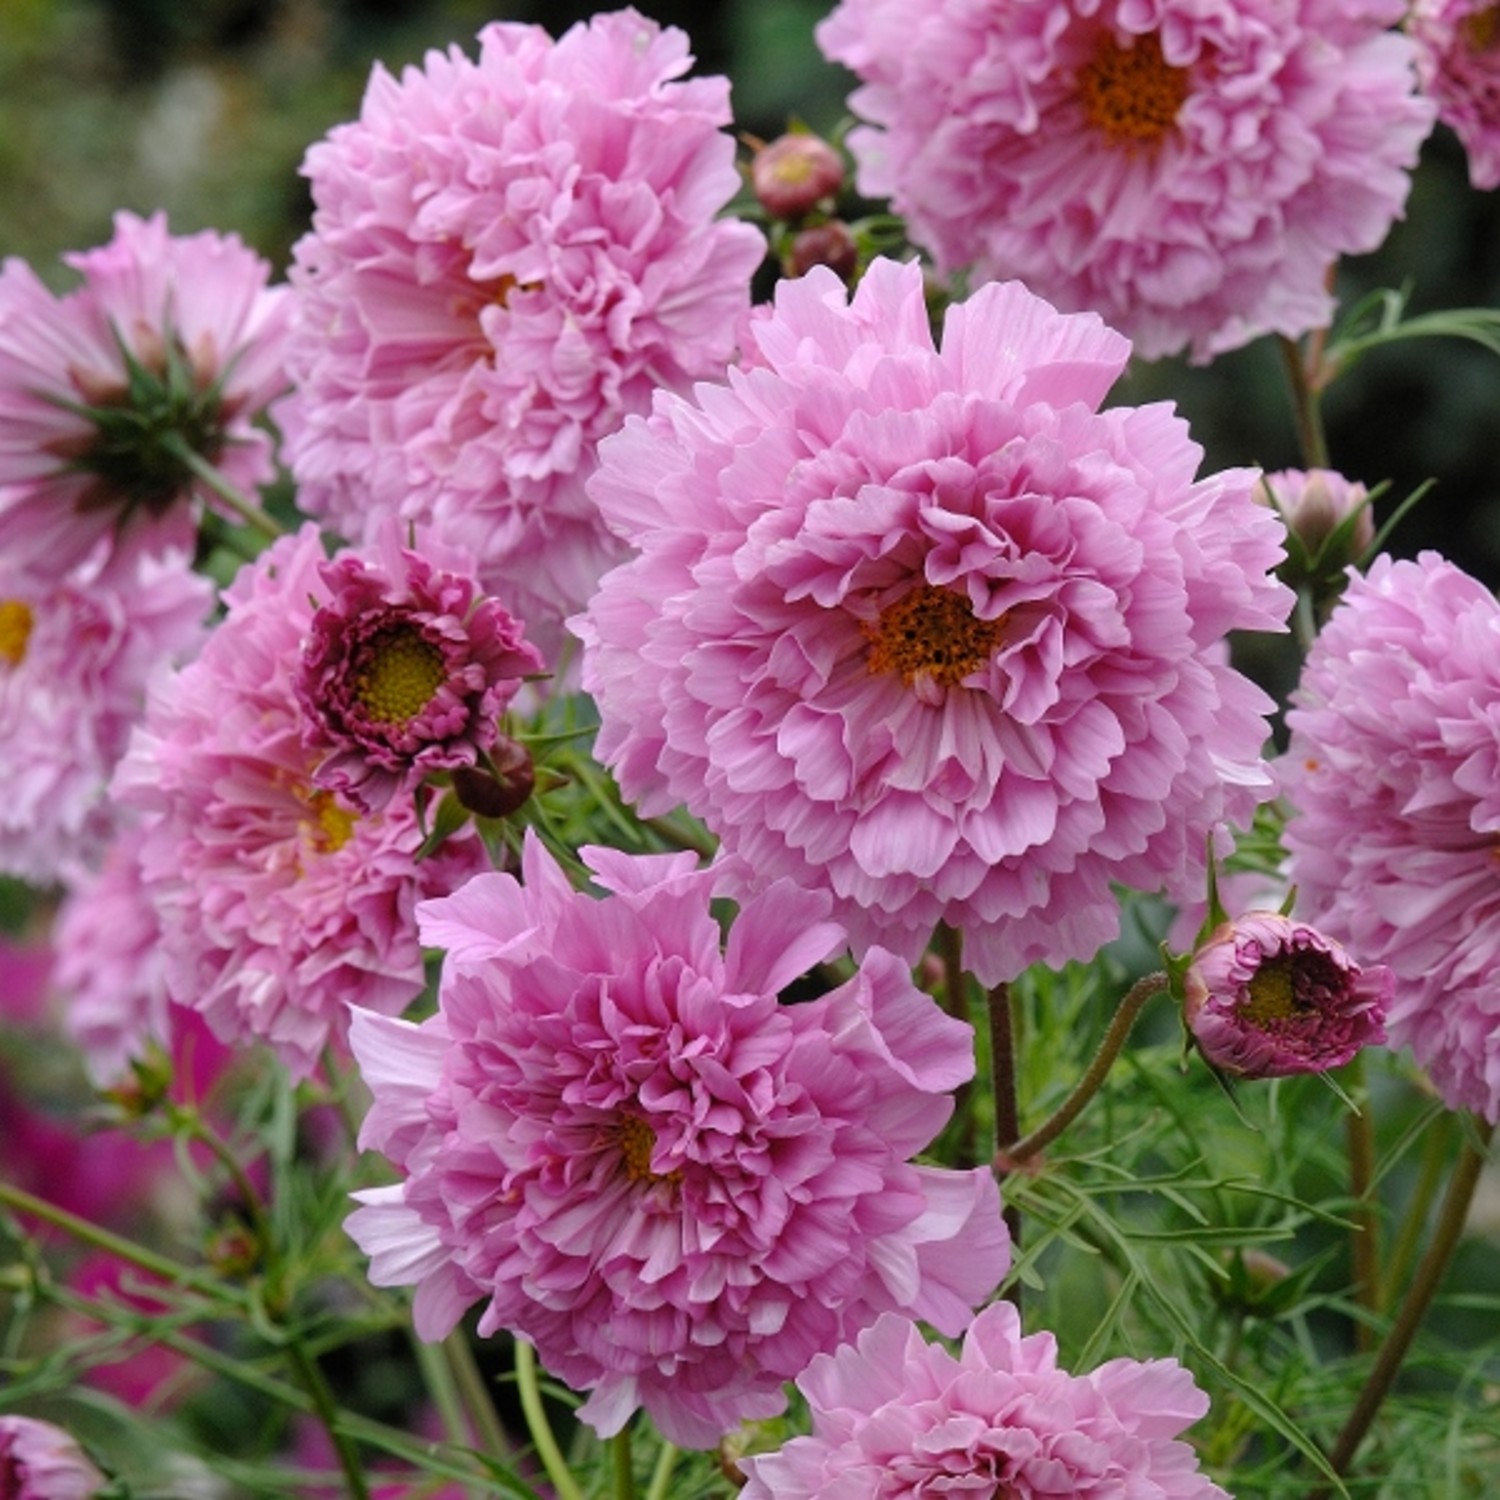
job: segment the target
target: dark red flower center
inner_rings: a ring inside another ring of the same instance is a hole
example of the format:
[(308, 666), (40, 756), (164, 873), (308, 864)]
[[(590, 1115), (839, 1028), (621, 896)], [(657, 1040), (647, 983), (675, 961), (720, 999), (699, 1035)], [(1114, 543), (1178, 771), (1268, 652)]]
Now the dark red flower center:
[(0, 659), (18, 667), (24, 659), (32, 630), (34, 617), (31, 609), (24, 601), (9, 599), (0, 600)]
[(896, 672), (908, 686), (920, 675), (926, 675), (945, 686), (954, 686), (987, 663), (1002, 640), (1003, 617), (988, 621), (975, 616), (966, 596), (955, 591), (923, 582), (885, 608), (874, 623), (862, 623), (861, 630), (870, 644), (867, 669), (872, 673)]
[(371, 721), (402, 726), (424, 710), (447, 676), (443, 652), (410, 623), (399, 623), (376, 632), (364, 644), (352, 672), (353, 691)]
[(1077, 78), (1079, 94), (1089, 121), (1116, 144), (1155, 145), (1172, 129), (1189, 92), (1190, 70), (1166, 62), (1156, 33), (1133, 38), (1127, 46), (1108, 30), (1098, 33), (1092, 58), (1080, 69)]

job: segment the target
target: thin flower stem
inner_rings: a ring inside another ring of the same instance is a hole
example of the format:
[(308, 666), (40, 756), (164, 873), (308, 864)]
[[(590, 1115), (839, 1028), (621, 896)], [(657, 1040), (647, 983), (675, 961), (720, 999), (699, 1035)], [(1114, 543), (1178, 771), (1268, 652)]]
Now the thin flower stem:
[(540, 1389), (535, 1351), (530, 1344), (518, 1338), (515, 1343), (515, 1375), (524, 1416), (536, 1451), (559, 1500), (584, 1500), (583, 1493), (568, 1467), (547, 1421)]
[[(943, 976), (940, 1002), (949, 1016), (967, 1023), (969, 1019), (968, 1000), (968, 980), (963, 965), (961, 933), (944, 922), (937, 929), (935, 940)], [(958, 1126), (955, 1166), (970, 1167), (978, 1161), (977, 1128), (975, 1115), (974, 1080), (959, 1085), (955, 1093), (954, 1113)]]
[(1005, 1174), (1035, 1156), (1062, 1134), (1099, 1090), (1144, 1005), (1155, 995), (1168, 989), (1166, 973), (1158, 971), (1139, 979), (1122, 1001), (1090, 1066), (1072, 1093), (1044, 1124), (1023, 1139), (997, 1151), (994, 1165), (997, 1173)]
[(1387, 1306), (1394, 1298), (1397, 1288), (1404, 1283), (1418, 1246), (1433, 1203), (1437, 1196), (1450, 1146), (1450, 1131), (1446, 1128), (1450, 1117), (1444, 1116), (1425, 1131), (1423, 1142), (1423, 1154), (1418, 1177), (1403, 1221), (1384, 1269), (1382, 1306)]
[(612, 1439), (616, 1500), (635, 1500), (635, 1490), (630, 1428), (628, 1424)]
[(164, 437), (164, 443), (187, 468), (247, 525), (258, 531), (272, 542), (285, 534), (285, 529), (258, 505), (235, 486), (212, 464), (207, 461), (176, 434)]
[[(1020, 1134), (1014, 1016), (1009, 984), (1003, 982), (991, 988), (987, 995), (992, 1090), (995, 1116), (995, 1161), (1009, 1153)], [(1006, 1202), (1002, 1211), (1014, 1254), (1020, 1248), (1022, 1227), (1019, 1209), (1015, 1204)], [(1021, 1289), (1018, 1281), (1007, 1295), (1018, 1308)]]
[(427, 1343), (410, 1330), (409, 1342), (428, 1393), (448, 1441), (457, 1446), (473, 1446), (474, 1436), (453, 1373), (441, 1346)]
[(274, 1260), (275, 1248), (271, 1226), (262, 1198), (227, 1142), (209, 1125), (195, 1108), (172, 1108), (171, 1124), (182, 1128), (189, 1139), (205, 1147), (230, 1177), (249, 1216), (257, 1247), (259, 1264), (267, 1270)]
[(462, 1328), (457, 1328), (444, 1342), (443, 1349), (470, 1418), (480, 1439), (481, 1450), (497, 1460), (509, 1460), (512, 1455), (512, 1446), (497, 1412), (487, 1384), (475, 1359), (473, 1351)]
[[(1367, 1093), (1364, 1089), (1363, 1055), (1357, 1054), (1348, 1066), (1346, 1078), (1350, 1093), (1358, 1096), (1358, 1109), (1347, 1114), (1346, 1135), (1349, 1162), (1350, 1194), (1352, 1199), (1350, 1245), (1353, 1291), (1356, 1304), (1371, 1315), (1380, 1312), (1379, 1221), (1372, 1195), (1375, 1160), (1374, 1124)], [(1362, 1318), (1355, 1321), (1356, 1348), (1367, 1353), (1375, 1346), (1375, 1330), (1372, 1323)]]
[[(1344, 1476), (1390, 1390), (1461, 1239), (1479, 1177), (1488, 1157), (1487, 1148), (1495, 1127), (1476, 1120), (1477, 1140), (1467, 1139), (1450, 1181), (1433, 1235), (1357, 1401), (1329, 1457), (1329, 1466), (1336, 1475)], [(1324, 1486), (1314, 1500), (1320, 1500), (1331, 1492)]]
[(679, 1451), (673, 1444), (664, 1443), (651, 1478), (645, 1500), (667, 1500), (668, 1488), (675, 1466)]
[(1309, 359), (1297, 341), (1280, 334), (1278, 339), (1291, 396), (1299, 443), (1304, 463), (1309, 468), (1326, 468), (1329, 464), (1329, 452), (1322, 418), (1319, 394), (1309, 376)]
[(352, 1500), (370, 1500), (361, 1462), (353, 1442), (340, 1426), (338, 1406), (319, 1366), (295, 1338), (288, 1336), (287, 1349), (299, 1377), (313, 1403), (314, 1408), (333, 1445), (345, 1478), (346, 1491)]

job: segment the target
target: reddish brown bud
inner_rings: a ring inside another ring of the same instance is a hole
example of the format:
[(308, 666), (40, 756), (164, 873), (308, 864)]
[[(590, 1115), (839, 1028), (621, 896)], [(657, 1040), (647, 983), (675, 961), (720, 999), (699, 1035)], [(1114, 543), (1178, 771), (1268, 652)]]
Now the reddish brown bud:
[(844, 162), (835, 148), (818, 136), (802, 133), (784, 135), (758, 150), (751, 163), (751, 180), (757, 199), (771, 217), (791, 221), (797, 220), (813, 209), (820, 201), (838, 193), (844, 180)]

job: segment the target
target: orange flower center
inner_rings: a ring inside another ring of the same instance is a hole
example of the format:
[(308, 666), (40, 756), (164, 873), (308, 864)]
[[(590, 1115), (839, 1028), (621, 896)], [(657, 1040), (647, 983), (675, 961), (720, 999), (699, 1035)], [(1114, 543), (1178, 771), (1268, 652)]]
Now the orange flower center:
[(648, 1185), (663, 1182), (676, 1183), (681, 1180), (681, 1173), (676, 1171), (661, 1175), (652, 1170), (651, 1161), (656, 1144), (655, 1134), (645, 1121), (635, 1116), (626, 1116), (615, 1128), (616, 1139), (622, 1158), (626, 1177), (631, 1183)]
[(1190, 70), (1166, 63), (1158, 36), (1154, 33), (1134, 38), (1131, 45), (1123, 45), (1110, 31), (1102, 31), (1097, 38), (1093, 56), (1077, 74), (1079, 92), (1089, 121), (1114, 143), (1126, 145), (1155, 145), (1171, 131), (1189, 92)]
[(1500, 42), (1500, 3), (1474, 12), (1464, 19), (1460, 27), (1463, 38), (1472, 53), (1485, 53), (1495, 49)]
[(443, 653), (409, 624), (399, 624), (376, 633), (366, 645), (353, 675), (353, 691), (372, 721), (403, 726), (424, 709), (446, 677)]
[(19, 666), (24, 659), (32, 630), (34, 618), (31, 608), (23, 601), (11, 599), (0, 600), (0, 657), (12, 666)]
[(922, 674), (945, 686), (954, 686), (987, 663), (1002, 640), (1003, 617), (986, 621), (975, 616), (967, 598), (956, 591), (923, 582), (885, 608), (874, 623), (864, 622), (860, 628), (870, 644), (867, 669), (872, 673), (896, 672), (908, 686)]

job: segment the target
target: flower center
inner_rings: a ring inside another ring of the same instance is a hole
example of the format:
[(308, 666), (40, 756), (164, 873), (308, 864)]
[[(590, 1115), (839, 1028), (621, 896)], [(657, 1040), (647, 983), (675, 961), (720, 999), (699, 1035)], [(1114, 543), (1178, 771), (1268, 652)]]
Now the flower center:
[(626, 1116), (615, 1128), (617, 1144), (620, 1151), (627, 1179), (634, 1184), (678, 1183), (681, 1179), (681, 1173), (677, 1171), (661, 1175), (652, 1170), (651, 1161), (656, 1144), (655, 1134), (645, 1121), (635, 1116)]
[(1461, 23), (1460, 30), (1469, 50), (1474, 53), (1485, 53), (1494, 49), (1500, 41), (1500, 4), (1486, 7), (1472, 13)]
[(1189, 92), (1190, 70), (1166, 63), (1156, 33), (1135, 38), (1131, 46), (1123, 46), (1110, 31), (1099, 34), (1092, 59), (1083, 66), (1077, 77), (1079, 93), (1089, 121), (1117, 144), (1157, 144), (1173, 127)]
[(1249, 1002), (1240, 1006), (1242, 1016), (1255, 1027), (1267, 1028), (1306, 1013), (1311, 1007), (1299, 994), (1294, 957), (1282, 955), (1265, 962), (1248, 984)]
[(956, 591), (923, 582), (885, 608), (874, 623), (861, 623), (862, 632), (870, 643), (868, 670), (872, 673), (897, 672), (908, 686), (920, 675), (927, 675), (945, 686), (954, 686), (986, 664), (1002, 640), (1003, 617), (987, 621), (976, 617), (966, 597)]
[(313, 817), (308, 826), (314, 846), (320, 853), (334, 853), (344, 847), (352, 836), (357, 820), (354, 814), (338, 803), (333, 794), (325, 790), (318, 790), (308, 800)]
[(416, 628), (408, 624), (397, 624), (376, 632), (365, 645), (353, 673), (353, 691), (372, 721), (403, 726), (422, 711), (446, 678), (445, 660), (439, 648), (424, 638)]
[(11, 599), (0, 600), (0, 657), (12, 666), (19, 666), (24, 659), (32, 630), (34, 617), (31, 608), (23, 601)]

